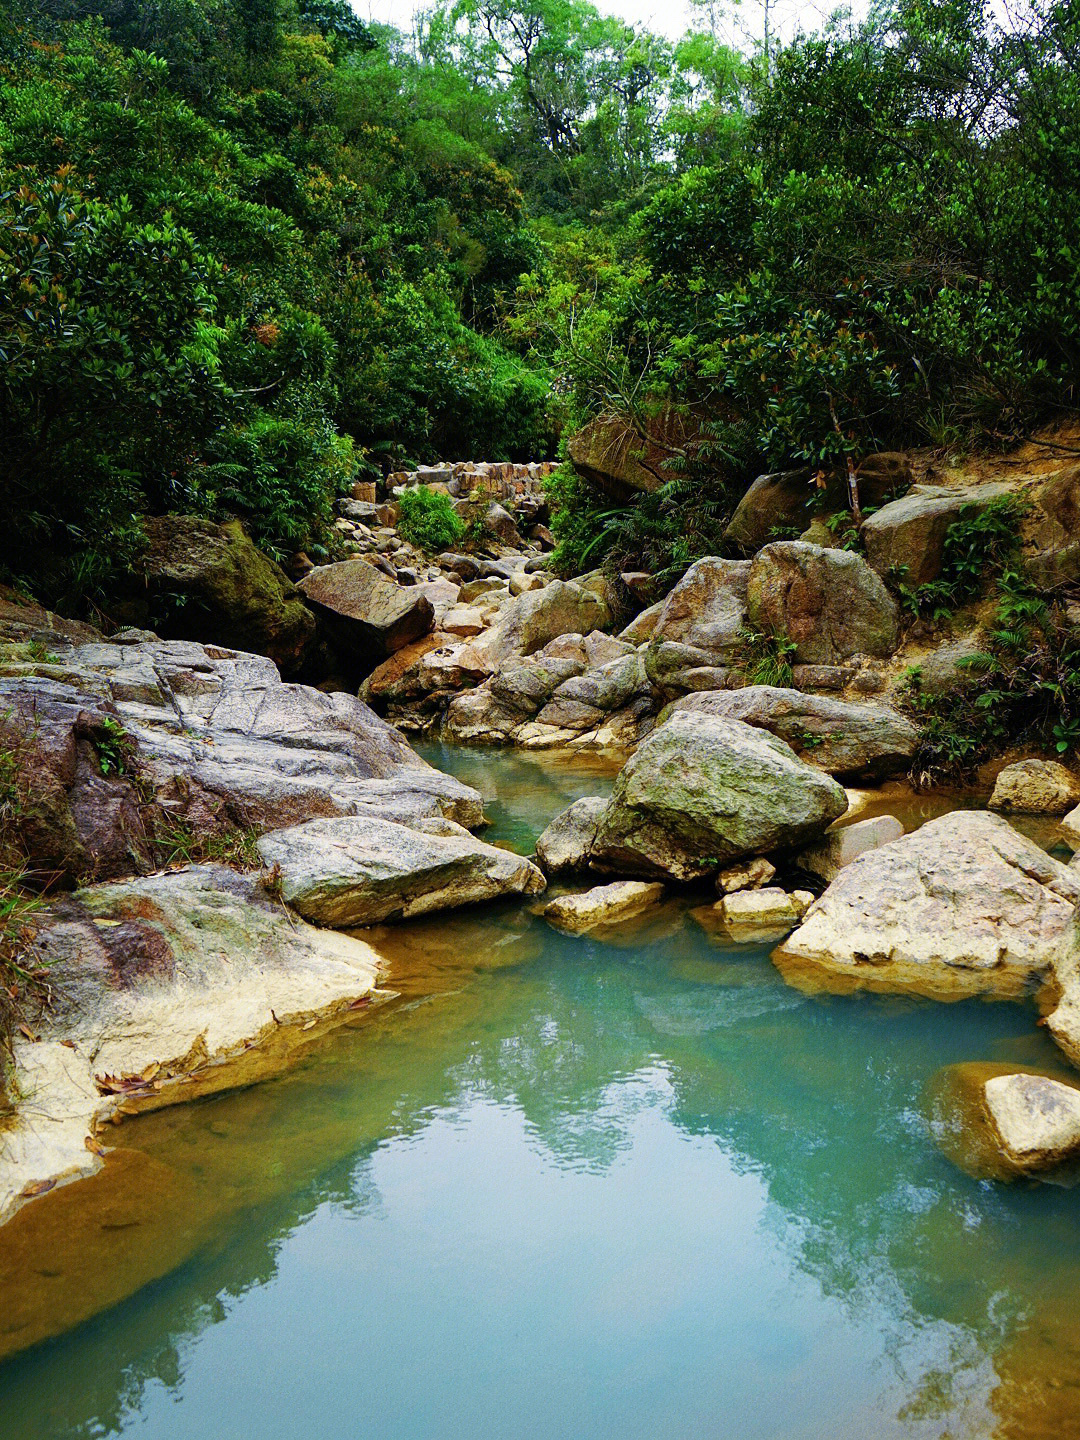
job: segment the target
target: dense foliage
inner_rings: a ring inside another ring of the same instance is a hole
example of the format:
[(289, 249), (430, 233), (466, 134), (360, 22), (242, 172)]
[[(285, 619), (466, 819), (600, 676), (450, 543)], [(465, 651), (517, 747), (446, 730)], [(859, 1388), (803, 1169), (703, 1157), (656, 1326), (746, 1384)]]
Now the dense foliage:
[(725, 518), (760, 468), (798, 465), (846, 479), (857, 525), (859, 462), (883, 446), (1003, 444), (1076, 403), (1080, 340), (1080, 11), (1052, 0), (1010, 6), (1004, 28), (983, 0), (892, 0), (860, 25), (834, 19), (818, 34), (734, 50), (705, 24), (676, 44), (601, 15), (585, 0), (435, 0), (410, 37), (360, 22), (344, 0), (0, 0), (0, 358), (0, 485), (10, 500), (0, 570), (61, 604), (91, 603), (139, 542), (139, 514), (172, 509), (238, 514), (271, 553), (324, 541), (330, 501), (356, 477), (384, 473), (410, 459), (537, 457), (591, 415), (617, 415), (664, 452), (664, 484), (656, 494), (618, 508), (566, 474), (553, 495), (560, 563), (631, 564), (668, 577), (720, 541)]

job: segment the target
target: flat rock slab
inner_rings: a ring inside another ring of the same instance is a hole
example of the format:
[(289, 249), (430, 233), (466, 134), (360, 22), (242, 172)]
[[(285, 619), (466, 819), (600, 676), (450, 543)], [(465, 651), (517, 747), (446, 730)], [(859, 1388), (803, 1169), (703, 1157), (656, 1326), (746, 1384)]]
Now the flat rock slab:
[(452, 822), (428, 822), (416, 829), (386, 821), (344, 817), (317, 820), (262, 836), (257, 845), (264, 864), (277, 870), (284, 902), (315, 924), (342, 928), (368, 925), (391, 919), (401, 919), (514, 895), (533, 895), (547, 886), (542, 872), (525, 858), (482, 842)]
[(77, 1178), (100, 1169), (99, 1151), (86, 1146), (96, 1127), (122, 1112), (157, 1108), (270, 1075), (318, 1024), (374, 997), (380, 957), (359, 939), (316, 929), (289, 915), (256, 877), (208, 865), (84, 889), (40, 913), (36, 945), (54, 985), (55, 1002), (42, 1018), (36, 1043), (18, 1038), (14, 1051), (18, 1105), (0, 1147), (0, 1222), (56, 1180)]
[(573, 933), (580, 933), (608, 924), (613, 924), (636, 916), (654, 904), (661, 898), (664, 888), (662, 884), (633, 881), (623, 881), (593, 888), (581, 894), (561, 896), (545, 905), (544, 916), (558, 928)]
[(731, 927), (754, 927), (775, 928), (796, 923), (805, 907), (801, 901), (797, 901), (780, 887), (767, 887), (750, 890), (740, 890), (725, 896), (715, 907), (724, 922)]

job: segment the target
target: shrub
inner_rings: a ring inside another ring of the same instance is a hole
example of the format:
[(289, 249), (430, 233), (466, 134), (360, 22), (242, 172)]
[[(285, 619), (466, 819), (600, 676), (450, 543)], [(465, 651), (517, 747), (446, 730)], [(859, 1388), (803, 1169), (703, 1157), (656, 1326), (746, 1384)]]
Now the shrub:
[(422, 486), (404, 491), (399, 503), (398, 532), (407, 541), (429, 554), (438, 553), (461, 541), (465, 533), (465, 525), (455, 511), (451, 500), (446, 494)]

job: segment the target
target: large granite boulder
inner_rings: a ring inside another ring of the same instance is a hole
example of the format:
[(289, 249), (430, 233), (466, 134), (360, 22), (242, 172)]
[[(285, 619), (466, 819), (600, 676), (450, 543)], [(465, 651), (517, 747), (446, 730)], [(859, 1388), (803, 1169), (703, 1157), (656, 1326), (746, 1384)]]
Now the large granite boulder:
[(747, 623), (758, 633), (785, 635), (797, 645), (793, 658), (801, 664), (832, 666), (856, 654), (887, 658), (897, 649), (899, 609), (880, 577), (860, 555), (848, 551), (825, 548), (800, 541), (786, 541), (765, 546), (750, 563), (747, 590)]
[(264, 863), (279, 877), (282, 900), (312, 923), (343, 928), (414, 916), (513, 895), (535, 894), (546, 888), (543, 874), (529, 861), (509, 851), (486, 844), (453, 822), (424, 821), (416, 828), (373, 819), (348, 817), (317, 820), (262, 836), (257, 846)]
[(591, 848), (590, 863), (596, 868), (632, 875), (665, 876), (684, 881), (715, 873), (727, 860), (809, 842), (845, 811), (848, 801), (842, 788), (822, 771), (801, 761), (784, 741), (742, 722), (698, 714), (677, 713), (648, 736), (620, 772)]
[(43, 659), (0, 654), (0, 708), (5, 743), (18, 751), (28, 796), (18, 825), (33, 868), (71, 881), (82, 877), (109, 878), (151, 868), (179, 842), (187, 849), (225, 831), (279, 828), (319, 816), (361, 813), (403, 819), (447, 816), (470, 826), (483, 822), (479, 793), (425, 764), (398, 734), (358, 698), (282, 682), (276, 667), (266, 658), (183, 641), (93, 642), (73, 645), (57, 637)]
[(902, 822), (894, 815), (881, 815), (860, 820), (833, 828), (796, 858), (800, 868), (830, 883), (834, 880), (842, 869), (864, 853), (902, 838), (905, 832)]
[(993, 498), (1010, 492), (1011, 487), (1004, 484), (950, 487), (917, 485), (905, 496), (884, 506), (866, 519), (861, 533), (870, 564), (879, 575), (886, 576), (895, 569), (904, 571), (904, 584), (914, 588), (939, 577), (943, 565), (945, 540), (949, 527), (958, 520), (966, 506), (980, 511)]
[(299, 587), (323, 620), (335, 645), (343, 654), (355, 657), (359, 663), (376, 664), (388, 655), (425, 635), (434, 628), (434, 607), (419, 586), (402, 586), (388, 580), (364, 559), (353, 559), (315, 568), (299, 582)]
[(648, 679), (669, 695), (697, 689), (713, 689), (723, 684), (729, 668), (739, 660), (742, 649), (751, 562), (705, 557), (690, 567), (664, 601), (652, 631), (645, 662)]
[(173, 515), (143, 518), (142, 525), (148, 543), (136, 562), (140, 602), (153, 629), (164, 636), (207, 642), (269, 656), (287, 676), (299, 672), (315, 635), (315, 617), (282, 570), (256, 547), (237, 521), (219, 524), (193, 516)]
[(612, 611), (603, 596), (572, 581), (553, 581), (542, 589), (528, 592), (515, 597), (501, 610), (497, 627), (476, 644), (488, 657), (492, 673), (512, 658), (530, 656), (559, 637), (568, 634), (583, 635), (596, 630), (607, 630), (612, 624)]
[(885, 704), (844, 701), (834, 697), (769, 686), (746, 686), (741, 689), (692, 693), (674, 702), (671, 711), (711, 715), (741, 721), (767, 730), (785, 740), (803, 758), (830, 773), (848, 779), (877, 779), (908, 769), (919, 742), (918, 731), (909, 719)]
[(998, 773), (989, 803), (990, 809), (1027, 814), (1064, 815), (1080, 802), (1080, 777), (1059, 762), (1030, 758), (1007, 766)]
[(594, 419), (568, 441), (567, 453), (574, 470), (604, 492), (616, 498), (629, 498), (638, 493), (654, 491), (663, 481), (662, 461), (665, 457), (650, 447), (646, 447), (634, 429), (622, 417), (611, 416)]
[(928, 822), (912, 834), (864, 853), (846, 865), (773, 958), (786, 976), (803, 985), (905, 991), (945, 998), (981, 992), (1017, 995), (1035, 981), (1051, 981), (1060, 999), (1047, 1021), (1050, 1031), (1074, 1059), (1080, 1059), (1080, 932), (1076, 915), (1080, 896), (1080, 874), (1058, 862), (999, 816), (979, 811), (957, 811)]
[(134, 1111), (157, 1108), (248, 1082), (281, 1068), (289, 1055), (359, 1006), (377, 997), (378, 955), (362, 941), (308, 926), (287, 913), (258, 877), (211, 865), (85, 889), (38, 913), (36, 947), (50, 974), (54, 1004), (35, 1022), (36, 1040), (17, 1038), (14, 1048), (16, 1109), (4, 1129), (0, 1157), (0, 1223), (32, 1195), (101, 1168), (102, 1146), (92, 1138), (100, 1125)]

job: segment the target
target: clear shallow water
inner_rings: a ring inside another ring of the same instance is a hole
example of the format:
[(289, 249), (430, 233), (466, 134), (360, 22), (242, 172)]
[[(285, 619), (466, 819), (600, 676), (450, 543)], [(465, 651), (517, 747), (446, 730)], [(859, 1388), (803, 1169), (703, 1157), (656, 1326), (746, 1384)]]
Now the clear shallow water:
[[(293, 1072), (272, 1083), (124, 1124), (103, 1175), (29, 1205), (0, 1235), (0, 1338), (45, 1317), (58, 1330), (76, 1311), (116, 1302), (79, 1326), (0, 1364), (0, 1436), (135, 1436), (166, 1440), (355, 1440), (699, 1440), (889, 1440), (895, 1437), (1080, 1436), (1080, 1191), (978, 1184), (949, 1165), (927, 1134), (924, 1088), (940, 1065), (971, 1058), (1059, 1065), (1026, 1007), (975, 1002), (946, 1006), (883, 998), (809, 998), (785, 987), (761, 949), (717, 947), (678, 903), (602, 942), (561, 936), (515, 906), (379, 932), (402, 1002), (320, 1042)], [(476, 755), (438, 757), (472, 782), (479, 766), (504, 794), (492, 836), (526, 848), (552, 812), (603, 779), (553, 761)]]

